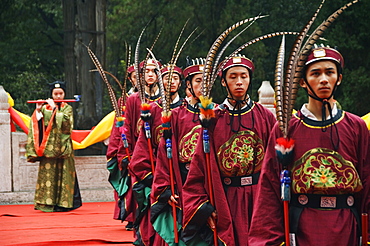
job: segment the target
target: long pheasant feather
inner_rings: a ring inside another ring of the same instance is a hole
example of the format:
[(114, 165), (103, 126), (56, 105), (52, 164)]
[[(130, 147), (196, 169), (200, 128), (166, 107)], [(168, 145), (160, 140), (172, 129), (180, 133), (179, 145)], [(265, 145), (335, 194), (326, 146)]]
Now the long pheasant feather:
[(283, 72), (284, 64), (285, 42), (285, 35), (284, 35), (281, 42), (276, 63), (275, 76), (275, 91), (276, 111), (276, 115), (279, 127), (283, 133), (284, 137), (286, 137), (287, 133), (285, 128), (284, 127), (284, 119), (285, 121), (283, 110), (283, 103), (282, 99), (283, 93)]
[[(233, 57), (237, 55), (239, 53), (244, 49), (253, 44), (262, 40), (278, 36), (285, 35), (297, 35), (300, 33), (294, 32), (273, 32), (275, 33), (266, 34), (262, 36), (255, 38), (247, 42), (239, 47), (235, 50), (225, 59), (217, 66), (216, 74), (220, 73), (221, 70), (224, 65), (225, 64)], [(212, 81), (211, 79), (210, 87), (212, 87), (216, 79), (215, 77)]]
[(288, 129), (289, 121), (291, 117), (291, 110), (288, 109), (289, 105), (290, 99), (296, 97), (296, 94), (292, 94), (293, 92), (292, 90), (291, 75), (295, 70), (295, 66), (298, 59), (298, 53), (302, 46), (303, 41), (312, 25), (316, 19), (318, 14), (320, 11), (325, 1), (326, 0), (322, 0), (321, 4), (319, 6), (311, 18), (301, 31), (294, 43), (287, 63), (287, 67), (285, 76), (284, 87), (283, 104), (284, 116), (285, 120), (284, 125), (285, 129)]
[(225, 51), (231, 43), (245, 31), (257, 20), (254, 20), (242, 30), (238, 33), (224, 45), (222, 49), (218, 54), (214, 62), (214, 63), (210, 79), (211, 82), (210, 86), (211, 88), (213, 84), (212, 81), (215, 81), (218, 73), (217, 72), (218, 64), (223, 55)]
[(143, 76), (142, 77), (140, 73), (139, 60), (139, 56), (140, 42), (144, 32), (147, 26), (145, 26), (140, 34), (139, 38), (138, 39), (135, 51), (134, 65), (134, 69), (136, 74), (137, 84), (138, 93), (142, 103), (146, 102), (145, 101), (145, 84)]
[(249, 18), (238, 22), (228, 28), (215, 40), (210, 49), (206, 57), (205, 65), (203, 75), (202, 91), (202, 95), (207, 98), (209, 97), (210, 93), (210, 75), (214, 59), (216, 55), (219, 48), (223, 42), (230, 33), (230, 32), (234, 30), (238, 27), (248, 22), (254, 21), (254, 20), (262, 18), (267, 16), (256, 16), (258, 17)]
[(126, 92), (128, 76), (128, 69), (131, 63), (131, 46), (126, 44), (126, 66), (122, 89), (122, 95), (124, 105), (126, 101)]
[(100, 62), (96, 56), (92, 51), (89, 46), (87, 46), (85, 45), (88, 51), (88, 53), (92, 61), (96, 67), (103, 81), (106, 85), (108, 90), (108, 95), (109, 93), (110, 100), (115, 111), (115, 113), (117, 117), (121, 116), (121, 110), (118, 105), (117, 99), (114, 91), (106, 76), (103, 68)]

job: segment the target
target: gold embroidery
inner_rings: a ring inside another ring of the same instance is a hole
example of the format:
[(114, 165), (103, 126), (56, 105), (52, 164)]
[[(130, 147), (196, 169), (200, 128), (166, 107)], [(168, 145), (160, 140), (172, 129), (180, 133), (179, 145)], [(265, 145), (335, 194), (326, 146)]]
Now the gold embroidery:
[(234, 135), (225, 143), (220, 147), (217, 154), (219, 166), (222, 176), (230, 177), (235, 176), (244, 176), (249, 175), (260, 170), (262, 161), (264, 156), (264, 149), (262, 141), (257, 134), (251, 131), (243, 131)]
[(294, 163), (294, 167), (292, 169), (292, 188), (294, 193), (330, 194), (345, 194), (357, 192), (362, 189), (362, 184), (356, 169), (352, 163), (346, 160), (338, 153), (332, 150), (323, 148), (318, 148), (307, 151), (299, 160)]
[(186, 162), (190, 162), (193, 155), (195, 151), (196, 145), (200, 134), (198, 129), (200, 129), (202, 125), (198, 125), (194, 127), (180, 140), (179, 145), (179, 161), (184, 163)]
[(136, 125), (136, 133), (138, 137), (139, 135), (141, 130), (144, 124), (144, 121), (140, 118), (139, 118)]

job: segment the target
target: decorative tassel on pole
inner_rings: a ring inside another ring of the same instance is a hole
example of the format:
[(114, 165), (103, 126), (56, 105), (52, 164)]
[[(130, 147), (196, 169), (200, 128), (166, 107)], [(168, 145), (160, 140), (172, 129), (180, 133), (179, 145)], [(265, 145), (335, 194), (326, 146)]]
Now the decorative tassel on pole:
[(284, 214), (284, 220), (285, 242), (286, 246), (290, 246), (289, 210), (289, 204), (291, 197), (291, 193), (290, 188), (291, 184), (290, 171), (288, 170), (288, 166), (291, 162), (293, 157), (294, 141), (293, 139), (282, 138), (278, 138), (276, 141), (277, 143), (275, 147), (278, 159), (282, 166), (282, 170), (280, 175), (281, 187), (281, 198), (283, 202)]
[(116, 127), (120, 127), (119, 128), (121, 135), (121, 137), (124, 149), (125, 149), (126, 155), (129, 161), (131, 160), (129, 151), (128, 146), (129, 148), (128, 143), (126, 135), (124, 132), (125, 131), (124, 124), (125, 121), (127, 119), (124, 117), (126, 108), (125, 106), (120, 107), (122, 108), (121, 112), (121, 116), (117, 117), (116, 118)]
[[(169, 139), (166, 139), (166, 149), (169, 166), (170, 178), (171, 195), (174, 197), (175, 197), (175, 186), (173, 169), (172, 154), (172, 143), (171, 138), (167, 138)], [(177, 225), (177, 219), (176, 206), (175, 202), (172, 201), (171, 203), (173, 219), (174, 233), (174, 242), (177, 244), (179, 241)]]
[(150, 109), (151, 109), (151, 105), (147, 103), (142, 103), (141, 106), (141, 116), (142, 120), (146, 122), (150, 120), (151, 116)]
[(286, 169), (291, 162), (293, 158), (294, 150), (293, 152), (295, 142), (293, 139), (285, 138), (278, 138), (276, 141), (276, 145), (275, 147), (277, 155), (279, 161), (282, 165), (283, 169)]
[(123, 142), (123, 146), (125, 150), (128, 160), (131, 161), (131, 159), (128, 147), (128, 143), (127, 139), (126, 134), (122, 133), (121, 136), (121, 138)]
[(124, 117), (126, 108), (127, 107), (123, 106), (121, 108), (121, 116), (117, 116), (116, 119), (116, 127), (123, 127), (124, 125), (124, 121), (127, 119)]
[(204, 128), (208, 128), (210, 125), (210, 123), (211, 119), (215, 117), (214, 109), (214, 105), (212, 102), (212, 98), (210, 98), (206, 96), (200, 96), (199, 98), (200, 102), (199, 105), (200, 113), (200, 117), (201, 123)]

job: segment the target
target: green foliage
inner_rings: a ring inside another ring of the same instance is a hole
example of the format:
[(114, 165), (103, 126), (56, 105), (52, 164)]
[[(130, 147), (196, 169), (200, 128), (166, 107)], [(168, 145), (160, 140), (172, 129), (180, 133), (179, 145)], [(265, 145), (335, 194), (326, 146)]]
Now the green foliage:
[(27, 100), (45, 98), (47, 95), (44, 90), (49, 82), (59, 79), (63, 76), (63, 41), (62, 30), (63, 32), (61, 2), (56, 0), (50, 1), (45, 0), (36, 2), (23, 0), (7, 0), (2, 7), (0, 14), (0, 28), (1, 32), (0, 41), (0, 48), (1, 52), (0, 61), (0, 84), (3, 85), (5, 90), (9, 92), (15, 101), (15, 107), (22, 112), (30, 114), (32, 110), (26, 103)]
[(344, 110), (355, 113), (361, 116), (366, 115), (369, 111), (368, 106), (370, 103), (370, 99), (367, 95), (370, 90), (370, 79), (368, 69), (362, 66), (355, 70), (351, 71), (346, 70), (344, 71), (346, 79), (342, 83), (338, 92), (338, 96), (336, 97), (339, 102)]

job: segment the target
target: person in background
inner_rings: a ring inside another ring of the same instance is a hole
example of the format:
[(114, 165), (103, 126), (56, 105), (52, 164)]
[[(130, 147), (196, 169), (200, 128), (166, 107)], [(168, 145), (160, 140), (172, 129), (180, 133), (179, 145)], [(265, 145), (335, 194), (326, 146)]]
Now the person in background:
[[(139, 92), (135, 92), (128, 97), (126, 102), (125, 121), (125, 132), (127, 139), (129, 147), (129, 152), (131, 156), (133, 152), (143, 123), (140, 117), (141, 113), (141, 103)], [(148, 59), (147, 61), (143, 61), (139, 65), (140, 70), (144, 69), (144, 64), (146, 62), (145, 71), (143, 71), (144, 76), (145, 90), (145, 95), (146, 103), (150, 103), (156, 101), (160, 99), (160, 95), (158, 85), (158, 78), (156, 72), (156, 62), (160, 67), (162, 66), (160, 62), (152, 59)], [(122, 146), (119, 150), (120, 153), (126, 153)], [(139, 79), (136, 75), (136, 81), (138, 82)]]
[[(199, 97), (201, 94), (201, 87), (203, 68), (203, 60), (196, 59), (186, 67), (183, 72), (186, 85), (186, 89), (189, 93), (189, 96), (185, 98), (184, 103), (180, 106), (172, 110), (171, 121), (172, 141), (172, 158), (174, 175), (175, 189), (175, 196), (172, 196), (170, 179), (169, 160), (167, 156), (166, 139), (161, 138), (158, 148), (158, 153), (156, 163), (156, 175), (154, 175), (154, 179), (152, 187), (152, 192), (151, 221), (156, 229), (168, 244), (174, 241), (173, 218), (170, 203), (175, 202), (176, 206), (181, 208), (178, 212), (176, 217), (179, 227), (182, 223), (182, 193), (182, 187), (185, 182), (190, 165), (198, 139), (200, 135), (201, 129), (199, 118)], [(166, 221), (166, 223), (156, 223), (156, 221)]]
[[(124, 221), (128, 221), (125, 227), (129, 231), (133, 230), (133, 225), (136, 203), (132, 195), (131, 179), (130, 179), (127, 167), (128, 163), (126, 152), (122, 151), (123, 145), (122, 135), (124, 127), (124, 120), (123, 125), (117, 124), (117, 117), (116, 117), (113, 124), (111, 134), (110, 134), (108, 147), (106, 152), (107, 164), (107, 168), (110, 173), (108, 180), (112, 185), (114, 189), (114, 197), (116, 202), (114, 208), (113, 219)], [(129, 66), (127, 69), (127, 75), (133, 86), (126, 96), (126, 97), (135, 92), (136, 88), (136, 74), (134, 70), (134, 66)], [(125, 111), (124, 98), (120, 97), (117, 101), (124, 118)], [(125, 189), (125, 185), (127, 185), (127, 189)]]
[(50, 94), (51, 98), (47, 98), (46, 103), (37, 103), (36, 108), (31, 118), (26, 148), (26, 153), (27, 161), (32, 162), (40, 161), (35, 194), (35, 209), (47, 212), (54, 212), (69, 211), (80, 207), (82, 204), (78, 182), (75, 168), (73, 148), (72, 147), (71, 133), (73, 128), (73, 108), (65, 102), (56, 102), (53, 100), (63, 100), (65, 96), (66, 86), (64, 82), (56, 81), (50, 84)]
[[(150, 221), (150, 191), (152, 187), (153, 179), (156, 175), (152, 169), (151, 157), (152, 158), (155, 166), (159, 142), (162, 136), (162, 118), (163, 105), (165, 98), (162, 98), (155, 102), (151, 103), (150, 113), (151, 117), (149, 121), (151, 139), (147, 138), (145, 129), (141, 129), (130, 164), (130, 171), (132, 172), (133, 180), (133, 189), (138, 205), (137, 221), (138, 231), (138, 245), (164, 245), (164, 241), (155, 231)], [(164, 87), (167, 88), (169, 84), (170, 90), (171, 91), (165, 92), (170, 94), (169, 108), (172, 110), (182, 104), (183, 99), (180, 98), (178, 91), (181, 85), (182, 71), (178, 66), (168, 65), (161, 68), (161, 73)], [(169, 77), (171, 68), (173, 70), (171, 82)], [(152, 149), (149, 151), (148, 141), (150, 141)]]

